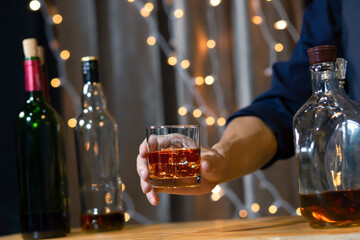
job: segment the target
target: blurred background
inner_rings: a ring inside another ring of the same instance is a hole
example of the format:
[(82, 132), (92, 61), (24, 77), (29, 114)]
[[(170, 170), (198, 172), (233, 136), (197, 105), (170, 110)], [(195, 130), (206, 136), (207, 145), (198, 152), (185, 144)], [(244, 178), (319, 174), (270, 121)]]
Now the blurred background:
[(125, 204), (127, 224), (147, 224), (159, 222), (191, 221), (299, 214), (296, 168), (294, 159), (279, 161), (268, 168), (247, 176), (216, 187), (212, 193), (199, 196), (179, 196), (160, 194), (160, 205), (155, 207), (149, 204), (141, 190), (136, 169), (136, 159), (139, 145), (145, 137), (145, 127), (149, 125), (172, 124), (200, 124), (202, 129), (201, 143), (210, 147), (218, 141), (225, 128), (226, 119), (236, 110), (247, 105), (256, 97), (268, 89), (271, 83), (273, 62), (288, 60), (298, 39), (304, 10), (311, 1), (298, 0), (99, 0), (0, 0), (1, 48), (3, 56), (0, 60), (2, 81), (1, 107), (1, 136), (0, 195), (0, 235), (19, 232), (20, 228), (17, 180), (16, 151), (14, 136), (14, 120), (25, 100), (24, 89), (22, 39), (32, 37), (37, 38), (40, 45), (45, 47), (52, 103), (61, 115), (66, 125), (66, 147), (70, 196), (71, 227), (80, 227), (80, 207), (74, 136), (74, 127), (81, 110), (82, 77), (80, 59), (84, 56), (99, 56), (100, 80), (103, 84), (109, 110), (116, 119), (119, 129), (119, 143), (122, 179), (125, 185)]

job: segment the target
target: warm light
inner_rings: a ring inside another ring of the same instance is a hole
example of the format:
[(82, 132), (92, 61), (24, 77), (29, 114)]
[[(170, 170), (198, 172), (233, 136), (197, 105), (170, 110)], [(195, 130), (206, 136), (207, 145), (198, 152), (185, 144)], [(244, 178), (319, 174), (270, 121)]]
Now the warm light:
[(251, 206), (252, 211), (256, 213), (259, 212), (260, 208), (260, 205), (257, 203), (253, 203)]
[(210, 76), (207, 76), (205, 79), (205, 83), (208, 85), (212, 85), (214, 82), (214, 77)]
[(239, 211), (239, 215), (241, 218), (245, 218), (247, 215), (247, 211), (244, 209), (243, 209)]
[(259, 16), (254, 16), (253, 15), (252, 20), (253, 23), (258, 25), (262, 23), (262, 18)]
[(125, 189), (125, 185), (126, 184), (122, 183), (122, 191), (126, 190)]
[(156, 38), (152, 36), (149, 36), (147, 39), (147, 44), (151, 46), (153, 46), (156, 42)]
[(181, 66), (183, 69), (187, 69), (190, 65), (190, 61), (188, 60), (184, 60), (181, 62)]
[(273, 0), (266, 0), (267, 2), (271, 2)]
[(174, 12), (174, 16), (177, 18), (179, 18), (183, 17), (184, 13), (182, 9), (176, 9)]
[(32, 0), (29, 4), (30, 9), (33, 11), (38, 11), (40, 9), (41, 5), (40, 1), (36, 0)]
[(211, 6), (215, 7), (219, 5), (221, 2), (221, 0), (210, 0), (210, 2)]
[(150, 14), (150, 13), (146, 8), (142, 8), (140, 11), (140, 14), (145, 18), (149, 16)]
[(221, 187), (218, 185), (217, 185), (212, 189), (212, 193), (215, 194), (219, 194), (221, 190)]
[(173, 56), (172, 56), (168, 58), (168, 64), (172, 66), (176, 65), (177, 61), (177, 58)]
[(270, 210), (268, 211), (272, 214), (275, 214), (277, 211), (278, 210), (276, 206), (275, 205), (271, 205), (268, 210)]
[(213, 194), (212, 193), (211, 198), (213, 201), (217, 201), (221, 198), (220, 194)]
[(274, 28), (278, 30), (282, 30), (286, 28), (287, 26), (287, 22), (284, 20), (280, 20), (274, 23)]
[(61, 23), (63, 19), (61, 15), (59, 14), (55, 14), (52, 19), (55, 24), (60, 24)]
[(204, 83), (204, 78), (202, 77), (196, 77), (195, 80), (195, 84), (200, 86), (201, 85), (205, 84)]
[(68, 125), (71, 129), (72, 128), (76, 127), (77, 123), (77, 120), (74, 118), (70, 118), (68, 121)]
[(152, 3), (146, 3), (144, 7), (149, 13), (154, 9), (154, 7)]
[(132, 3), (133, 2), (135, 1), (133, 0), (128, 0), (128, 2)]
[(215, 119), (212, 117), (207, 117), (206, 120), (207, 125), (211, 126), (212, 125), (215, 123)]
[(278, 44), (275, 44), (274, 48), (276, 52), (280, 52), (283, 51), (283, 47), (284, 48), (282, 44), (280, 43), (276, 43)]
[(63, 50), (62, 52), (61, 50), (60, 57), (64, 60), (65, 60), (69, 59), (70, 55), (70, 52), (67, 50)]
[(180, 107), (178, 110), (178, 114), (182, 116), (186, 115), (187, 111), (188, 110), (184, 107)]
[(198, 118), (202, 115), (202, 111), (199, 109), (195, 109), (193, 112), (193, 116), (196, 118)]
[(130, 214), (126, 213), (124, 214), (125, 220), (125, 222), (128, 222), (129, 221), (131, 217)]
[(211, 49), (215, 47), (216, 46), (216, 42), (213, 40), (211, 39), (207, 41), (207, 47)]
[(107, 204), (111, 204), (113, 202), (112, 198), (112, 194), (109, 192), (108, 191), (105, 195), (105, 201)]
[(301, 209), (299, 208), (296, 209), (296, 214), (299, 216), (303, 215), (301, 213)]
[(50, 83), (53, 88), (56, 88), (60, 86), (61, 84), (61, 83), (60, 79), (56, 78), (53, 78)]
[(220, 126), (224, 126), (226, 123), (226, 119), (222, 117), (220, 117), (219, 119), (218, 117), (217, 124)]

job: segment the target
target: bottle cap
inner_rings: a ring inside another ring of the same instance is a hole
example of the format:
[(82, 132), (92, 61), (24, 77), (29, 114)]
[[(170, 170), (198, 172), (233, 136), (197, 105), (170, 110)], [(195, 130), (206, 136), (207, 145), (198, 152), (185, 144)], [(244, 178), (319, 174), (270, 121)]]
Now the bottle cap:
[(23, 45), (23, 49), (25, 57), (25, 58), (38, 57), (38, 52), (37, 46), (38, 48), (37, 41), (35, 38), (27, 38), (29, 39), (24, 39), (22, 43)]
[(323, 46), (318, 46), (311, 48), (310, 47), (307, 51), (309, 57), (310, 65), (322, 62), (335, 62), (336, 60), (336, 46), (332, 45), (321, 45)]

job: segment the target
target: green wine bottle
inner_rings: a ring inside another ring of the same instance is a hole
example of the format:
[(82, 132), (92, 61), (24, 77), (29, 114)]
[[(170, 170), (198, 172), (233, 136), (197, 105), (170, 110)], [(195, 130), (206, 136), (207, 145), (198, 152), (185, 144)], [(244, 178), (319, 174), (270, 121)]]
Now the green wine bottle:
[(18, 166), (22, 235), (24, 239), (31, 239), (48, 238), (65, 236), (68, 231), (69, 226), (68, 221), (68, 202), (66, 172), (65, 159), (62, 130), (62, 126), (54, 109), (49, 105), (45, 101), (40, 79), (40, 62), (36, 52), (37, 46), (36, 39), (27, 39), (23, 42), (25, 57), (24, 67), (25, 73), (25, 81), (26, 101), (25, 105), (16, 120), (16, 135), (18, 162)]

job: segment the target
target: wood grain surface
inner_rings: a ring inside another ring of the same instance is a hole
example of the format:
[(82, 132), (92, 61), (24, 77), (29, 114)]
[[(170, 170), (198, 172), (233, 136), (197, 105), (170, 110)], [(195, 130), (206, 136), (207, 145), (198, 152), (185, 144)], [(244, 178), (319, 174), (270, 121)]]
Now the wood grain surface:
[[(71, 240), (75, 239), (79, 240), (118, 239), (143, 239), (147, 240), (162, 239), (242, 239), (264, 239), (279, 240), (290, 239), (288, 240), (299, 239), (306, 240), (310, 239), (333, 240), (333, 239), (350, 240), (360, 239), (360, 227), (356, 227), (332, 229), (311, 229), (305, 219), (301, 217), (262, 217), (264, 218), (247, 219), (215, 220), (211, 221), (191, 222), (171, 223), (147, 225), (127, 225), (123, 230), (100, 233), (85, 233), (78, 229), (73, 229), (70, 234), (61, 239)], [(22, 239), (20, 234), (15, 234), (2, 237), (0, 239), (17, 240)]]

